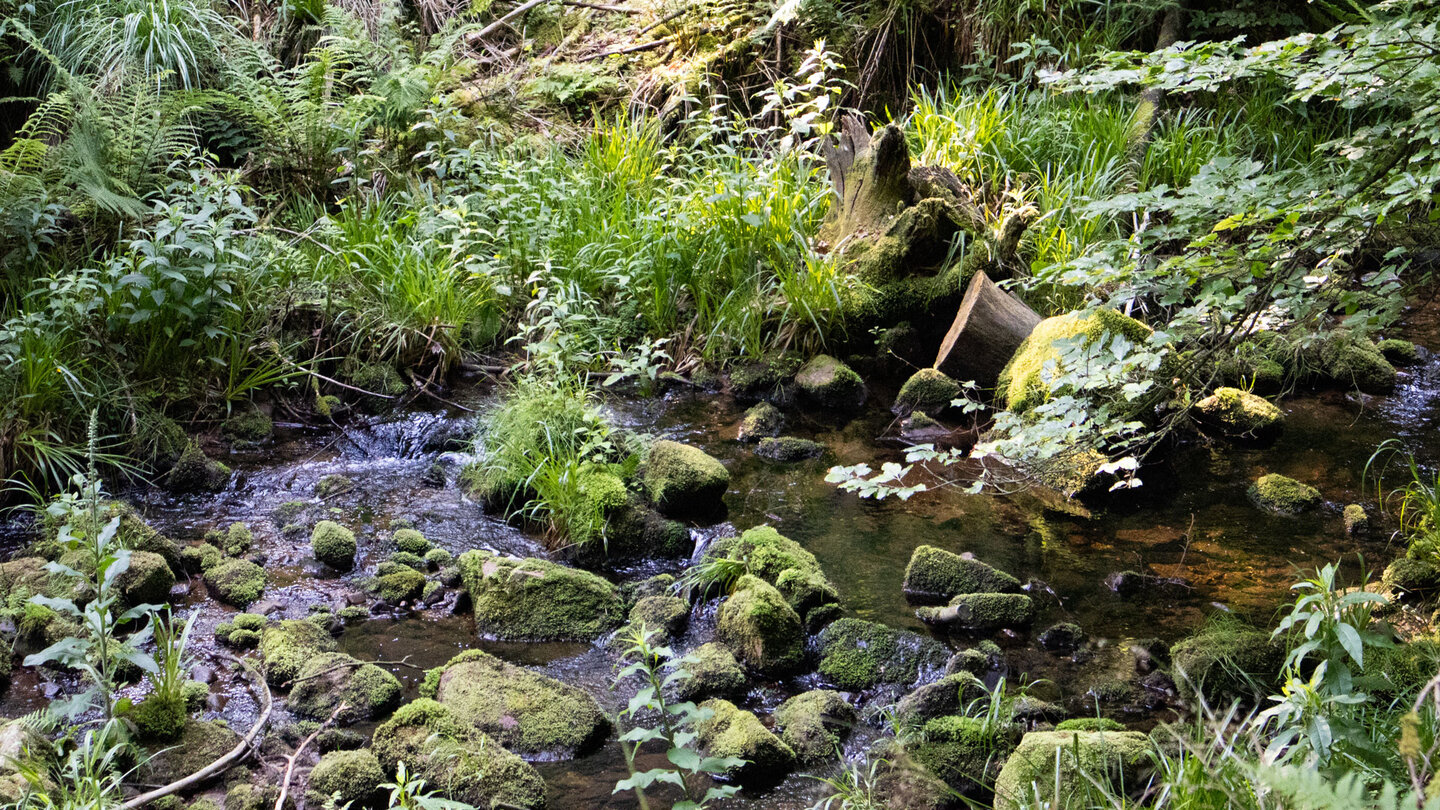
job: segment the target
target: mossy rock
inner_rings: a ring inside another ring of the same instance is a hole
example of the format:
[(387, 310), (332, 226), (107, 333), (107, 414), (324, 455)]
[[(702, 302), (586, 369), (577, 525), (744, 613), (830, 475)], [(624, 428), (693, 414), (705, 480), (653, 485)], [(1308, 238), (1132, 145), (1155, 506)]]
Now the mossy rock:
[(337, 644), (328, 631), (309, 621), (298, 619), (287, 619), (264, 627), (258, 647), (268, 683), (277, 687), (296, 678), (311, 659), (322, 653), (334, 652)]
[(399, 551), (419, 555), (424, 555), (432, 550), (432, 544), (424, 535), (415, 529), (404, 528), (394, 531), (392, 539)]
[(951, 407), (951, 402), (961, 397), (963, 390), (959, 383), (935, 368), (924, 368), (912, 375), (902, 386), (891, 410), (898, 415), (904, 416), (916, 411), (922, 411), (931, 415), (942, 414)]
[(221, 428), (222, 435), (236, 447), (254, 446), (263, 442), (273, 434), (273, 420), (260, 409), (252, 408), (235, 414), (226, 419)]
[(130, 606), (145, 604), (164, 604), (168, 602), (171, 587), (175, 584), (176, 578), (163, 556), (152, 552), (142, 551), (131, 551), (129, 567), (119, 576), (118, 584), (125, 603)]
[(387, 558), (388, 562), (418, 571), (424, 571), (427, 567), (423, 558), (418, 554), (407, 551), (396, 551)]
[(224, 810), (271, 810), (276, 804), (279, 793), (279, 787), (270, 784), (258, 785), (248, 782), (240, 782), (231, 786), (227, 792), (224, 804)]
[(232, 559), (219, 562), (206, 570), (204, 576), (205, 583), (219, 601), (237, 607), (243, 608), (262, 597), (266, 586), (266, 574), (261, 566), (244, 559)]
[(1271, 693), (1286, 655), (1284, 645), (1267, 633), (1231, 620), (1212, 620), (1190, 636), (1171, 646), (1172, 675), (1182, 699), (1191, 703), (1199, 694), (1212, 706), (1224, 706), (1237, 699), (1256, 701)]
[(1252, 502), (1263, 509), (1285, 515), (1294, 515), (1315, 509), (1323, 503), (1323, 498), (1318, 490), (1313, 487), (1283, 475), (1273, 473), (1262, 476), (1253, 483), (1247, 493)]
[(1416, 695), (1440, 670), (1440, 639), (1433, 637), (1422, 637), (1403, 643), (1397, 643), (1389, 647), (1372, 649), (1366, 652), (1363, 674), (1363, 689), (1368, 693), (1381, 695), (1392, 699)]
[(1014, 748), (1014, 740), (1008, 735), (990, 730), (981, 719), (954, 715), (930, 719), (922, 726), (918, 741), (907, 747), (914, 759), (963, 796), (978, 797), (987, 792), (998, 776), (1001, 766)]
[(318, 806), (331, 797), (335, 797), (337, 806), (351, 805), (355, 807), (373, 807), (381, 797), (381, 785), (389, 781), (374, 753), (367, 749), (332, 751), (323, 755), (310, 772), (308, 786), (313, 802)]
[(775, 583), (777, 589), (802, 619), (807, 631), (814, 632), (840, 616), (839, 594), (830, 581), (821, 574), (797, 568), (788, 568), (781, 572)]
[(425, 553), (423, 560), (429, 570), (438, 570), (453, 564), (454, 560), (454, 556), (448, 550), (441, 548), (435, 548)]
[(767, 729), (753, 713), (739, 709), (731, 702), (717, 698), (700, 703), (700, 709), (710, 712), (710, 717), (700, 723), (697, 730), (699, 742), (708, 756), (743, 759), (745, 763), (727, 770), (727, 777), (741, 782), (756, 781), (773, 781), (793, 770), (796, 764), (796, 756), (793, 750)]
[(824, 444), (810, 440), (789, 436), (785, 437), (771, 437), (760, 440), (755, 449), (755, 455), (769, 460), (784, 463), (792, 463), (821, 457), (826, 449)]
[(698, 448), (666, 440), (654, 442), (642, 473), (642, 481), (652, 501), (662, 514), (674, 518), (702, 517), (720, 512), (723, 503), (723, 497), (730, 483), (730, 474), (719, 461)]
[(1085, 717), (1083, 718), (1073, 718), (1065, 720), (1056, 725), (1055, 731), (1079, 731), (1086, 732), (1125, 731), (1125, 726), (1114, 719), (1103, 717)]
[(988, 691), (983, 683), (977, 676), (967, 672), (957, 672), (943, 677), (936, 681), (921, 685), (897, 702), (895, 711), (897, 716), (908, 721), (922, 722), (942, 716), (962, 714), (976, 700), (988, 696)]
[(420, 597), (427, 583), (424, 574), (409, 565), (400, 565), (399, 569), (373, 577), (366, 583), (367, 590), (388, 604), (395, 605), (412, 601)]
[(241, 522), (234, 522), (227, 528), (224, 538), (222, 550), (228, 556), (240, 556), (250, 551), (253, 545), (254, 539), (253, 533), (247, 525)]
[(1136, 791), (1143, 789), (1152, 766), (1152, 746), (1147, 735), (1137, 732), (1101, 732), (1033, 731), (1024, 736), (1001, 770), (995, 782), (995, 810), (1018, 810), (1031, 806), (1038, 800), (1055, 809), (1089, 806), (1078, 803), (1089, 794), (1090, 780), (1097, 780), (1117, 790)]
[(929, 672), (938, 672), (946, 663), (948, 652), (944, 645), (928, 637), (862, 619), (842, 618), (826, 627), (818, 638), (821, 656), (818, 671), (829, 682), (842, 690), (859, 691), (884, 683), (905, 686), (916, 683)]
[(738, 440), (747, 443), (753, 443), (765, 438), (779, 436), (783, 428), (785, 420), (782, 412), (769, 402), (761, 402), (748, 409), (744, 415), (738, 430)]
[(1062, 360), (1055, 342), (1066, 340), (1083, 340), (1086, 346), (1094, 345), (1096, 341), (1119, 335), (1136, 344), (1146, 344), (1153, 330), (1139, 321), (1112, 310), (1098, 309), (1086, 314), (1071, 313), (1042, 320), (1021, 345), (1002, 372), (997, 383), (997, 390), (1007, 409), (1015, 413), (1023, 413), (1064, 392), (1052, 390), (1046, 379)]
[(886, 810), (952, 810), (963, 805), (957, 803), (954, 792), (946, 783), (917, 761), (902, 747), (892, 742), (882, 741), (871, 754), (872, 760), (878, 760), (877, 777), (872, 791)]
[(322, 721), (332, 716), (342, 702), (346, 707), (335, 716), (335, 723), (346, 725), (380, 718), (399, 705), (404, 688), (393, 674), (374, 664), (361, 662), (350, 655), (339, 652), (318, 654), (310, 658), (300, 670), (289, 698), (289, 707), (299, 716)]
[(776, 709), (774, 716), (776, 724), (781, 730), (781, 740), (795, 752), (798, 762), (802, 765), (812, 765), (839, 757), (841, 746), (859, 720), (857, 712), (838, 692), (827, 690), (813, 690), (789, 698)]
[(801, 364), (801, 359), (796, 354), (783, 354), (757, 361), (740, 365), (730, 371), (730, 388), (737, 397), (747, 399), (773, 400), (786, 398), (785, 390), (792, 381)]
[(629, 494), (624, 506), (611, 512), (607, 519), (605, 553), (609, 558), (620, 560), (689, 557), (694, 549), (694, 543), (686, 524), (666, 518), (637, 495)]
[(691, 651), (683, 665), (690, 677), (675, 681), (672, 686), (678, 699), (693, 701), (705, 697), (728, 697), (742, 695), (747, 685), (745, 671), (729, 648), (715, 642), (708, 642)]
[(719, 640), (735, 651), (738, 658), (755, 671), (768, 675), (781, 675), (797, 670), (803, 661), (805, 633), (801, 618), (774, 586), (755, 576), (747, 574), (738, 581), (733, 592), (722, 604), (717, 615), (716, 634)]
[(1072, 652), (1086, 644), (1087, 636), (1084, 631), (1079, 625), (1072, 622), (1060, 622), (1048, 628), (1040, 634), (1038, 641), (1041, 647), (1049, 652), (1064, 653)]
[(1018, 593), (1022, 584), (1013, 576), (980, 561), (928, 545), (921, 545), (915, 549), (907, 566), (902, 587), (907, 598), (918, 603), (944, 603), (956, 595), (972, 593)]
[(232, 473), (229, 467), (208, 457), (193, 440), (187, 447), (165, 477), (166, 488), (174, 492), (182, 493), (199, 492), (216, 492), (224, 489)]
[(1340, 385), (1355, 388), (1367, 393), (1387, 393), (1393, 388), (1397, 379), (1397, 373), (1395, 369), (1375, 345), (1367, 339), (1338, 331), (1319, 346), (1319, 361), (1325, 377)]
[(1354, 535), (1363, 534), (1370, 529), (1370, 518), (1363, 506), (1356, 504), (1349, 504), (1344, 507), (1342, 514), (1343, 521), (1347, 534)]
[(135, 726), (137, 735), (143, 741), (160, 743), (174, 741), (183, 732), (188, 721), (188, 707), (182, 695), (164, 696), (157, 693), (153, 693), (132, 708), (128, 716)]
[(1026, 594), (973, 593), (959, 595), (951, 599), (946, 607), (922, 607), (916, 610), (917, 617), (927, 623), (968, 631), (989, 631), (1001, 629), (1019, 629), (1028, 627), (1033, 621), (1035, 613), (1033, 602)]
[(851, 368), (837, 359), (828, 355), (821, 354), (814, 357), (796, 374), (795, 381), (801, 399), (812, 406), (834, 410), (854, 410), (863, 405), (866, 397), (866, 388), (863, 379)]
[(182, 568), (186, 571), (193, 573), (202, 573), (223, 561), (224, 557), (223, 552), (215, 546), (208, 543), (204, 543), (187, 547), (181, 552)]
[(437, 701), (421, 699), (402, 707), (374, 732), (372, 748), (386, 774), (394, 774), (399, 763), (405, 762), (410, 776), (425, 779), (428, 787), (444, 798), (480, 807), (495, 807), (502, 804), (532, 810), (545, 807), (546, 784), (532, 766), (472, 725), (461, 720)]
[(1284, 412), (1267, 400), (1254, 394), (1232, 387), (1220, 387), (1196, 404), (1196, 414), (1201, 423), (1229, 437), (1247, 439), (1272, 439), (1281, 430), (1284, 420)]
[(1402, 598), (1425, 599), (1440, 593), (1440, 567), (1428, 560), (1421, 560), (1408, 557), (1401, 557), (1390, 564), (1383, 572), (1382, 582), (1394, 591)]
[(477, 631), (481, 636), (505, 640), (592, 640), (617, 626), (623, 617), (623, 603), (615, 586), (597, 575), (539, 559), (502, 557), (480, 550), (464, 552), (457, 560), (463, 582), (473, 604)]
[(332, 521), (322, 519), (314, 528), (311, 535), (311, 546), (314, 557), (323, 564), (340, 571), (347, 571), (353, 568), (357, 547), (355, 535), (348, 529)]
[(663, 639), (672, 639), (678, 637), (684, 630), (688, 622), (690, 611), (690, 604), (685, 600), (670, 595), (655, 595), (639, 598), (631, 609), (628, 619), (630, 624), (637, 627), (643, 624), (646, 628), (660, 631)]
[(1395, 366), (1403, 366), (1412, 365), (1418, 362), (1420, 357), (1419, 348), (1416, 344), (1409, 341), (1391, 338), (1379, 341), (1376, 345), (1377, 350), (1381, 353), (1388, 362)]
[(240, 740), (239, 735), (221, 722), (191, 720), (185, 724), (183, 731), (172, 741), (158, 745), (135, 771), (138, 781), (149, 784), (164, 785), (192, 775), (235, 748)]
[(712, 542), (706, 553), (706, 559), (729, 559), (744, 562), (748, 572), (775, 586), (802, 619), (806, 629), (814, 631), (836, 617), (839, 611), (839, 599), (837, 590), (824, 574), (816, 558), (798, 543), (785, 537), (769, 526), (756, 526), (736, 537), (724, 538)]
[(522, 756), (543, 759), (568, 759), (592, 749), (604, 739), (609, 729), (609, 722), (594, 698), (584, 691), (523, 667), (510, 664), (478, 650), (469, 650), (458, 655), (445, 665), (427, 673), (422, 693), (435, 699), (449, 710), (454, 717), (473, 726)]
[(349, 476), (339, 473), (322, 476), (314, 486), (315, 495), (323, 500), (352, 492), (356, 488), (356, 484)]

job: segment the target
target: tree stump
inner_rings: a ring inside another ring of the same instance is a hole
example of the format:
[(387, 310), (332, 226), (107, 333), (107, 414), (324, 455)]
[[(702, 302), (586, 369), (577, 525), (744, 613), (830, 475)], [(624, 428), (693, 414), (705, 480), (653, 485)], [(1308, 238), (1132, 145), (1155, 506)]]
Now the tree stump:
[(985, 272), (977, 272), (971, 281), (953, 322), (941, 345), (935, 361), (935, 368), (958, 380), (973, 380), (987, 390), (994, 387), (1001, 373), (1023, 341), (1031, 333), (1042, 318), (1017, 297), (994, 284)]

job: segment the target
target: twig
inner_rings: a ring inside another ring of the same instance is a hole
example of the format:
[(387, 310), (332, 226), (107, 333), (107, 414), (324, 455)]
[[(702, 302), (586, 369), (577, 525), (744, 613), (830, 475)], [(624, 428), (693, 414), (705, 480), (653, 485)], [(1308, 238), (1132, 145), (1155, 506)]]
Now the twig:
[(506, 25), (509, 21), (550, 0), (527, 0), (529, 1), (507, 13), (499, 19), (476, 32), (465, 35), (466, 42), (472, 43), (480, 41), (493, 32)]
[(341, 712), (347, 708), (347, 702), (341, 701), (328, 719), (318, 728), (307, 737), (287, 759), (287, 766), (281, 782), (281, 790), (275, 806), (275, 810), (284, 810), (285, 803), (288, 793), (289, 784), (293, 775), (295, 765), (304, 751), (318, 736), (322, 732), (332, 725)]
[(641, 36), (683, 15), (690, 8), (686, 8), (676, 11), (666, 16), (646, 27), (635, 35), (637, 37)]
[(186, 789), (228, 769), (232, 764), (244, 758), (255, 739), (267, 723), (273, 708), (273, 696), (263, 676), (246, 661), (228, 653), (217, 650), (217, 654), (236, 662), (249, 671), (264, 691), (264, 709), (251, 729), (235, 748), (199, 771), (172, 783), (132, 798), (122, 805), (123, 810), (133, 810), (163, 797)]
[(644, 10), (640, 9), (612, 5), (583, 2), (580, 0), (560, 0), (563, 5), (585, 8), (602, 11), (636, 15), (645, 14)]
[(277, 352), (276, 356), (280, 361), (316, 378), (352, 391), (371, 396), (388, 400), (393, 400), (398, 397), (373, 392), (351, 385), (344, 383), (293, 362)]
[(614, 55), (621, 55), (653, 49), (670, 43), (674, 40), (673, 36), (638, 44), (579, 58), (575, 62), (586, 62)]
[(373, 664), (377, 666), (401, 666), (417, 670), (424, 670), (424, 668), (408, 662), (409, 655), (402, 659), (391, 661), (386, 660), (366, 661), (358, 660), (342, 663), (313, 674), (291, 679), (280, 685), (283, 689), (299, 682), (319, 677), (338, 670), (362, 666), (368, 664)]

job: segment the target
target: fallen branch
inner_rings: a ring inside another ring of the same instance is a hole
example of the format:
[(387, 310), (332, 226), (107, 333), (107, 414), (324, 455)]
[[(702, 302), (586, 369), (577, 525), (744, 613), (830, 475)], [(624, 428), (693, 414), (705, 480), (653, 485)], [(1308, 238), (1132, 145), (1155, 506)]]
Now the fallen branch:
[(474, 43), (480, 41), (493, 32), (507, 25), (509, 21), (550, 0), (530, 0), (509, 12), (494, 22), (476, 32), (465, 35), (466, 43)]
[(296, 363), (276, 351), (276, 356), (281, 362), (293, 367), (304, 373), (337, 386), (369, 396), (390, 400), (395, 400), (396, 396), (382, 394), (370, 391), (344, 383)]
[(670, 43), (674, 40), (674, 36), (639, 44), (578, 58), (576, 62), (586, 62), (614, 55), (621, 55), (653, 49)]
[(302, 741), (300, 745), (287, 759), (287, 766), (281, 782), (281, 789), (274, 810), (284, 810), (289, 784), (292, 779), (295, 765), (304, 751), (321, 733), (332, 725), (341, 712), (347, 708), (347, 704), (342, 700), (328, 719), (318, 728)]
[(264, 709), (251, 729), (232, 750), (202, 769), (182, 779), (132, 798), (121, 805), (126, 810), (133, 810), (161, 798), (184, 790), (222, 772), (243, 758), (251, 747), (255, 739), (266, 725), (273, 709), (273, 696), (263, 676), (246, 661), (228, 653), (217, 650), (217, 654), (236, 662), (247, 670), (264, 691)]
[(686, 8), (674, 12), (666, 16), (646, 27), (636, 34), (637, 38), (667, 23), (672, 21), (686, 13), (690, 9)]
[(612, 5), (583, 2), (580, 0), (561, 0), (562, 5), (586, 8), (601, 11), (638, 15), (645, 14), (644, 10), (640, 9)]

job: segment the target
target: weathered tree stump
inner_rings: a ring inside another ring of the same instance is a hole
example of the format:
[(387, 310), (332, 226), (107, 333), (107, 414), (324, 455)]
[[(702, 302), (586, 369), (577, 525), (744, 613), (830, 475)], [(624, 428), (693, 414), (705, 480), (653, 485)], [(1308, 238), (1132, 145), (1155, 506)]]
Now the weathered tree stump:
[(954, 321), (941, 344), (934, 367), (957, 380), (973, 380), (985, 388), (993, 388), (1006, 365), (1024, 340), (1042, 319), (1019, 298), (995, 285), (985, 272), (977, 272), (969, 284)]

